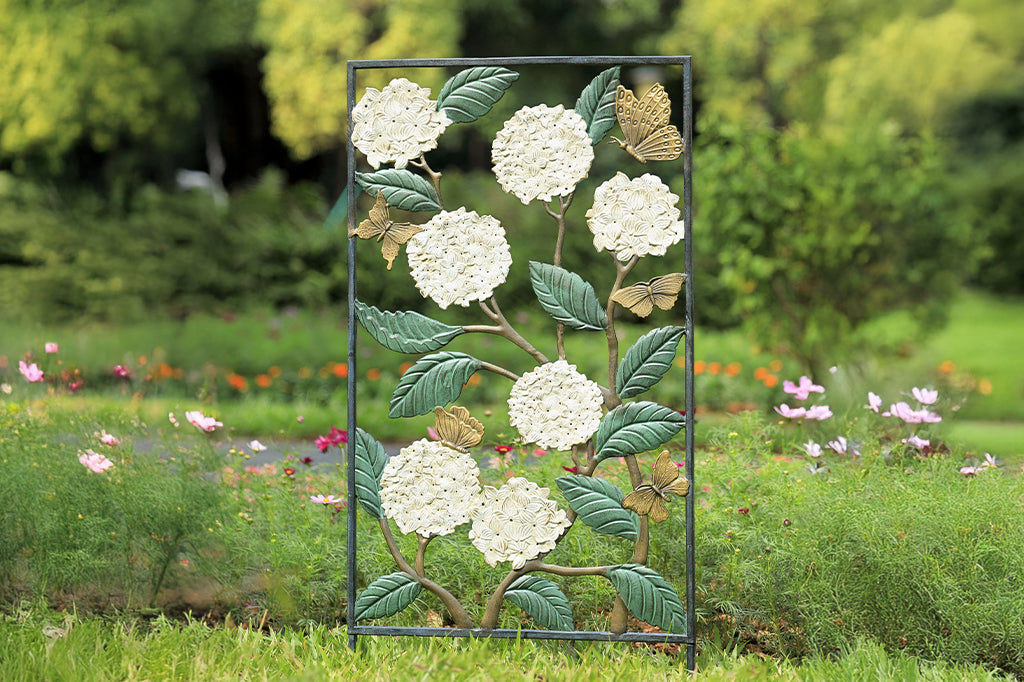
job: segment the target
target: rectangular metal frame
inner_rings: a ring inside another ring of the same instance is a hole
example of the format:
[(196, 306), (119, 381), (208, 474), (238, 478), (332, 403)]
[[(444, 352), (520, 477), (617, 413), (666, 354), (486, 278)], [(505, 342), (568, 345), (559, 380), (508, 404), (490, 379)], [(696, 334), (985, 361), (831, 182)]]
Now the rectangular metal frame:
[[(684, 165), (684, 192), (683, 199), (685, 280), (685, 437), (686, 473), (692, 487), (694, 480), (694, 422), (693, 325), (692, 182), (692, 138), (693, 120), (691, 56), (528, 56), (530, 57), (349, 60), (347, 72), (347, 92), (348, 100), (347, 187), (354, 187), (356, 163), (355, 149), (351, 139), (352, 112), (356, 104), (357, 71), (365, 69), (402, 68), (430, 68), (535, 65), (588, 65), (603, 66), (626, 65), (682, 65)], [(512, 629), (465, 629), (432, 627), (370, 626), (355, 624), (356, 580), (356, 532), (355, 438), (348, 442), (347, 461), (348, 488), (347, 627), (350, 647), (355, 650), (358, 635), (578, 640), (619, 642), (674, 643), (687, 644), (687, 667), (692, 671), (695, 664), (696, 629), (694, 555), (694, 494), (685, 496), (686, 598), (687, 625), (685, 634), (629, 632), (620, 634), (586, 630), (563, 631)], [(356, 237), (348, 238), (348, 430), (353, 431), (357, 426), (356, 363), (357, 320), (356, 315)], [(349, 234), (356, 228), (355, 192), (347, 191)]]

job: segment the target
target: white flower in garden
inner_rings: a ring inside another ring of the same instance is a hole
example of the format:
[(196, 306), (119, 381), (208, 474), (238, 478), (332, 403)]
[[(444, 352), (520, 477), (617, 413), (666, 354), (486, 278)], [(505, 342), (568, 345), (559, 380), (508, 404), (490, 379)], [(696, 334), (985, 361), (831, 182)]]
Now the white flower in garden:
[(492, 160), (495, 175), (505, 192), (516, 195), (525, 205), (535, 199), (550, 201), (553, 196), (565, 196), (573, 192), (577, 183), (588, 175), (594, 155), (585, 120), (573, 110), (565, 110), (561, 104), (551, 108), (542, 104), (534, 107), (524, 107), (514, 114), (497, 134), (492, 146)]
[(617, 260), (627, 261), (633, 257), (649, 255), (664, 256), (668, 247), (680, 241), (684, 235), (684, 222), (680, 220), (680, 211), (676, 204), (679, 199), (657, 176), (649, 173), (632, 180), (619, 171), (614, 177), (603, 183), (596, 189), (594, 204), (586, 213), (589, 228), (594, 235), (594, 246), (598, 251), (607, 250), (615, 252)]
[(479, 469), (470, 454), (462, 453), (440, 442), (423, 439), (414, 442), (388, 461), (382, 473), (380, 494), (381, 506), (386, 516), (394, 520), (403, 534), (414, 533), (424, 537), (452, 534), (456, 527), (470, 520), (469, 514), (480, 492)]
[(513, 570), (522, 568), (526, 562), (554, 549), (557, 540), (571, 523), (564, 510), (559, 509), (555, 501), (548, 498), (550, 491), (524, 478), (514, 477), (499, 489), (486, 485), (470, 514), (473, 524), (468, 536), (474, 546), (484, 554), (485, 561), (493, 567), (502, 561), (511, 561)]
[(494, 289), (505, 281), (512, 262), (509, 245), (503, 228), (497, 219), (488, 215), (479, 215), (462, 207), (453, 212), (441, 211), (422, 227), (407, 243), (407, 253), (411, 274), (423, 296), (431, 298), (443, 309), (452, 303), (466, 307), (472, 301), (490, 298)]
[(381, 90), (369, 87), (352, 111), (352, 141), (355, 147), (365, 155), (372, 166), (377, 169), (382, 163), (394, 162), (396, 168), (405, 168), (409, 161), (436, 147), (438, 138), (451, 122), (443, 112), (437, 111), (436, 102), (429, 99), (431, 91), (403, 78), (394, 79)]
[(596, 432), (601, 420), (603, 400), (600, 387), (563, 359), (554, 362), (543, 364), (521, 376), (514, 384), (508, 400), (510, 424), (518, 430), (526, 442), (535, 443), (545, 449), (567, 450), (576, 444), (583, 443)]

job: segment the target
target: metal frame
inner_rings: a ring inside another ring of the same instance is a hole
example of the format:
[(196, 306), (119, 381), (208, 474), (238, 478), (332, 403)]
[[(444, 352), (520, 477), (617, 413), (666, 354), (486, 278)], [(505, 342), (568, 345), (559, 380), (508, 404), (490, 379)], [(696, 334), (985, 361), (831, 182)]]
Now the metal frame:
[[(430, 68), (531, 65), (589, 65), (602, 66), (625, 65), (682, 65), (683, 126), (682, 135), (685, 145), (683, 158), (684, 192), (683, 196), (685, 292), (685, 426), (686, 476), (694, 484), (694, 381), (692, 211), (692, 139), (693, 119), (691, 58), (687, 56), (528, 56), (530, 57), (366, 60), (349, 60), (347, 69), (348, 131), (352, 129), (351, 113), (356, 105), (357, 71), (365, 69), (400, 68)], [(685, 634), (629, 632), (620, 634), (598, 631), (559, 631), (524, 629), (470, 629), (359, 625), (355, 623), (356, 581), (356, 527), (355, 438), (348, 442), (347, 461), (348, 492), (347, 599), (347, 628), (350, 648), (355, 649), (358, 635), (578, 640), (619, 642), (674, 643), (686, 644), (687, 669), (693, 670), (695, 665), (696, 633), (694, 556), (694, 493), (685, 496), (686, 597), (687, 625)], [(356, 239), (353, 235), (348, 242), (348, 430), (355, 430), (357, 423), (357, 378), (356, 257)], [(350, 136), (347, 145), (347, 187), (354, 187), (356, 163), (355, 149)], [(350, 235), (356, 225), (355, 192), (349, 190), (347, 218)]]

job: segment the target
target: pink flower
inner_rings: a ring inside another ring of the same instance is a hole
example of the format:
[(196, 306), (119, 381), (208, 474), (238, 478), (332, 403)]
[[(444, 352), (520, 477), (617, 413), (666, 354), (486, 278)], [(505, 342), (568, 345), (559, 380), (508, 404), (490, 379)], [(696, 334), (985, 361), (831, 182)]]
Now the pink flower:
[(427, 426), (427, 432), (429, 437), (434, 440), (441, 440), (434, 427)]
[(882, 403), (882, 399), (876, 394), (872, 392), (869, 392), (868, 395), (869, 404), (865, 407), (872, 410), (877, 413)]
[(332, 444), (330, 440), (327, 436), (318, 436), (315, 440), (315, 445), (320, 451), (322, 453), (326, 452)]
[(781, 404), (773, 409), (782, 416), (788, 418), (802, 418), (806, 415), (807, 409), (802, 407), (791, 408), (785, 403)]
[(833, 416), (833, 414), (828, 405), (818, 405), (807, 408), (806, 415), (807, 419), (814, 419), (822, 421)]
[(960, 468), (959, 472), (966, 476), (970, 476), (974, 475), (978, 473), (979, 469), (973, 466), (965, 466)]
[(104, 444), (112, 447), (115, 446), (120, 445), (120, 440), (111, 434), (110, 434), (105, 431), (101, 431), (100, 441)]
[(259, 440), (254, 440), (248, 443), (249, 448), (254, 452), (259, 452), (263, 451), (267, 449)]
[(41, 382), (44, 378), (43, 372), (39, 368), (36, 363), (28, 364), (24, 361), (19, 361), (19, 370), (28, 382)]
[(176, 418), (173, 412), (169, 412), (168, 415), (169, 422), (175, 427), (179, 427), (179, 423)]
[(501, 454), (505, 454), (510, 452), (514, 449), (513, 446), (507, 445), (498, 445), (493, 449)]
[(103, 455), (97, 453), (90, 449), (83, 451), (79, 451), (79, 462), (95, 473), (101, 473), (113, 466), (113, 462)]
[(112, 372), (116, 377), (126, 379), (130, 378), (131, 374), (127, 368), (122, 365), (116, 365), (112, 368)]
[(846, 437), (839, 436), (836, 440), (828, 442), (828, 447), (830, 448), (839, 454), (847, 454), (848, 452), (852, 455), (856, 456), (861, 454), (857, 444), (847, 441)]
[(930, 448), (930, 441), (926, 439), (923, 439), (916, 435), (912, 435), (911, 437), (903, 439), (901, 442), (912, 446), (922, 451), (925, 451)]
[(348, 436), (347, 431), (338, 429), (332, 425), (331, 430), (327, 436), (332, 445), (340, 446), (340, 445), (348, 443)]
[(931, 412), (924, 408), (920, 410), (913, 410), (908, 403), (902, 401), (895, 404), (891, 405), (888, 412), (883, 413), (883, 416), (894, 416), (900, 418), (906, 423), (910, 424), (929, 423), (936, 423), (941, 422), (941, 416)]
[(533, 451), (533, 455), (536, 457), (542, 457), (546, 455), (547, 451), (546, 450), (541, 448), (538, 448)]
[(913, 395), (921, 405), (931, 405), (938, 399), (938, 391), (936, 390), (922, 389), (915, 387), (911, 389)]
[(572, 474), (577, 474), (578, 472), (578, 467), (575, 466), (571, 467), (562, 466), (563, 469)]
[(204, 416), (200, 411), (186, 411), (185, 416), (187, 421), (198, 429), (208, 432), (212, 432), (217, 428), (224, 425), (212, 417)]
[(316, 495), (312, 495), (310, 498), (312, 502), (327, 505), (336, 505), (341, 503), (342, 499), (333, 495), (325, 495), (320, 494)]
[(815, 385), (809, 377), (802, 375), (799, 381), (799, 385), (795, 384), (791, 381), (787, 380), (783, 382), (783, 390), (787, 393), (793, 394), (797, 400), (806, 400), (811, 392), (824, 393), (825, 390), (823, 386)]
[(295, 475), (297, 469), (285, 467), (283, 471), (286, 476), (291, 477)]
[(808, 455), (815, 458), (819, 457), (822, 453), (822, 449), (820, 445), (810, 439), (807, 443), (803, 444), (803, 448)]
[(58, 344), (52, 342), (48, 342), (44, 344), (45, 353), (50, 354), (57, 353), (59, 349)]
[(305, 465), (310, 466), (313, 462), (313, 458), (308, 456), (301, 459), (300, 462)]
[(985, 453), (985, 462), (982, 463), (981, 468), (999, 468), (995, 458), (989, 453)]

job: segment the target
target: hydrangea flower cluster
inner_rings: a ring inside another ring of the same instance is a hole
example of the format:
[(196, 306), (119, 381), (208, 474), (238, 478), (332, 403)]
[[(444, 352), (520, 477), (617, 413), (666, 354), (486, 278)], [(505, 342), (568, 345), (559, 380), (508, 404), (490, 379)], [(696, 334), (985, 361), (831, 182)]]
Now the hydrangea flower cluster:
[(394, 520), (403, 534), (414, 533), (424, 537), (448, 535), (458, 526), (470, 520), (470, 511), (475, 505), (480, 489), (478, 467), (470, 455), (462, 453), (439, 442), (422, 439), (402, 449), (399, 454), (391, 458), (383, 470), (380, 493), (381, 506), (386, 516)]
[(526, 562), (554, 549), (557, 540), (571, 524), (564, 510), (558, 508), (557, 503), (549, 498), (550, 491), (522, 477), (514, 477), (499, 489), (485, 485), (476, 505), (470, 513), (473, 524), (468, 535), (474, 546), (484, 554), (485, 561), (493, 567), (502, 561), (512, 561), (512, 569), (521, 569)]
[(565, 196), (573, 192), (577, 183), (588, 175), (594, 155), (585, 120), (573, 110), (567, 110), (561, 105), (552, 107), (542, 104), (532, 107), (524, 107), (514, 114), (497, 134), (492, 146), (492, 161), (496, 178), (506, 192), (515, 195), (525, 204), (536, 199), (550, 201), (553, 196)]
[(425, 224), (408, 242), (407, 253), (411, 274), (422, 296), (432, 298), (443, 310), (453, 303), (465, 307), (472, 301), (490, 298), (494, 289), (505, 281), (512, 262), (510, 248), (500, 222), (492, 216), (479, 214), (461, 207), (454, 212), (442, 211)]
[(368, 161), (376, 169), (383, 163), (394, 162), (396, 168), (405, 168), (409, 161), (436, 147), (439, 135), (452, 123), (443, 111), (437, 111), (436, 102), (429, 99), (431, 91), (403, 78), (393, 80), (381, 90), (367, 87), (365, 93), (352, 111), (353, 126), (351, 139), (355, 147), (366, 156)]
[(522, 375), (513, 385), (508, 401), (510, 424), (516, 428), (525, 440), (547, 449), (567, 450), (576, 444), (583, 443), (596, 432), (601, 420), (603, 400), (600, 387), (564, 360), (544, 364)]
[(680, 220), (680, 211), (676, 204), (679, 199), (659, 177), (648, 173), (632, 180), (620, 171), (614, 177), (603, 183), (596, 189), (594, 204), (586, 213), (589, 228), (594, 235), (594, 246), (598, 251), (607, 250), (615, 252), (617, 260), (627, 261), (636, 256), (654, 255), (665, 256), (668, 247), (680, 241), (684, 235), (684, 222)]

